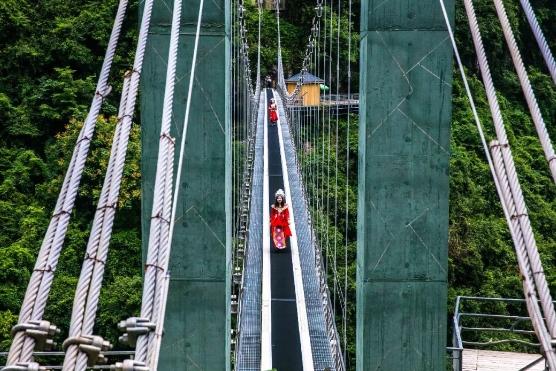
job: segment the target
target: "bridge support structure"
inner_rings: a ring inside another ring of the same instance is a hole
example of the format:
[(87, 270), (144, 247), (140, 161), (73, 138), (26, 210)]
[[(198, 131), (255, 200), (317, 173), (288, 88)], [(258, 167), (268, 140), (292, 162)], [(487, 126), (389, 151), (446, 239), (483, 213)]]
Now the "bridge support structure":
[[(212, 370), (230, 370), (230, 350), (231, 224), (231, 194), (227, 191), (231, 186), (230, 117), (229, 113), (230, 7), (229, 0), (205, 1), (201, 29), (183, 165), (181, 169), (177, 169), (180, 144), (184, 120), (199, 8), (199, 1), (183, 0), (171, 137), (176, 138), (175, 163), (176, 171), (182, 172), (170, 262), (171, 277), (165, 319), (165, 328), (158, 370), (169, 371), (193, 369)], [(142, 167), (142, 231), (144, 261), (146, 256), (160, 133), (173, 6), (173, 1), (155, 0), (141, 83)]]
[[(359, 148), (359, 178), (357, 288), (357, 370), (403, 370), (442, 371), (446, 370), (448, 213), (452, 67), (452, 47), (439, 1), (425, 2), (417, 0), (363, 0), (361, 10), (361, 50)], [(454, 17), (454, 0), (445, 0), (451, 22)]]

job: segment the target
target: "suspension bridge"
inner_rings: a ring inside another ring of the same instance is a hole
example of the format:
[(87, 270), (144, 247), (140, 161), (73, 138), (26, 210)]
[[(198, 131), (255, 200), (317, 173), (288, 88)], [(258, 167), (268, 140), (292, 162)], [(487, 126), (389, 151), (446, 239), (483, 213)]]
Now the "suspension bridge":
[[(472, 2), (464, 1), (497, 138), (487, 144), (454, 40), (454, 1), (361, 1), (361, 9), (344, 8), (341, 1), (317, 0), (303, 63), (293, 88), (287, 88), (280, 37), (280, 5), (275, 1), (278, 58), (275, 88), (262, 88), (261, 47), (262, 2), (257, 2), (258, 30), (247, 30), (245, 1), (140, 0), (140, 28), (134, 64), (125, 76), (113, 145), (76, 292), (68, 335), (43, 317), (99, 111), (110, 89), (109, 75), (129, 1), (120, 1), (96, 90), (29, 283), (3, 371), (110, 369), (120, 371), (190, 370), (285, 371), (346, 370), (347, 318), (356, 316), (356, 370), (445, 370), (448, 361), (452, 370), (556, 370), (556, 316), (513, 161)], [(509, 320), (530, 321), (534, 330), (523, 332), (537, 337), (542, 356), (464, 349), (463, 331), (477, 330), (464, 325), (465, 318), (481, 314), (460, 311), (460, 300), (506, 300), (459, 297), (452, 326), (453, 343), (447, 347), (448, 176), (453, 54), (461, 73), (515, 247), (528, 315)], [(142, 214), (144, 283), (140, 316), (121, 320), (122, 342), (134, 350), (111, 350), (115, 345), (95, 334), (95, 320), (126, 153), (139, 87), (142, 135)], [(501, 0), (493, 0), (552, 175), (556, 181), (556, 157)], [(357, 313), (348, 313), (348, 241), (340, 236), (355, 221), (349, 207), (349, 184), (358, 184), (357, 233)], [(351, 14), (361, 13), (359, 92), (351, 92), (351, 60), (341, 61), (340, 13), (349, 12), (347, 54), (351, 56)], [(269, 214), (277, 189), (284, 189), (292, 234), (285, 249), (275, 249)], [(528, 0), (520, 1), (556, 84), (556, 65)], [(311, 94), (309, 72), (337, 89), (305, 104), (305, 94)], [(352, 113), (358, 112), (358, 159), (350, 151)], [(278, 122), (271, 126), (268, 108), (271, 98), (278, 103)], [(334, 229), (324, 223), (325, 212), (335, 214)], [(248, 45), (247, 32), (258, 34), (258, 45)], [(340, 71), (348, 76), (348, 86), (340, 92)], [(338, 153), (339, 140), (347, 142), (347, 153)], [(345, 138), (340, 138), (339, 119), (343, 114), (344, 126)], [(334, 184), (333, 195), (324, 193), (324, 183)], [(61, 337), (63, 353), (52, 351)], [(358, 175), (349, 171), (352, 162), (358, 162)], [(49, 355), (64, 358), (52, 367)], [(107, 357), (124, 357), (108, 366)], [(347, 176), (338, 176), (343, 165)]]

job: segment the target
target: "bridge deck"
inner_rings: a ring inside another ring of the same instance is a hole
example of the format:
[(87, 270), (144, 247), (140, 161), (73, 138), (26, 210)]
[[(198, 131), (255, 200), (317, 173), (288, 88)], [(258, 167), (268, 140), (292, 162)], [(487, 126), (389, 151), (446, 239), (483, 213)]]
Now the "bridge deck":
[[(333, 366), (332, 351), (328, 337), (319, 283), (316, 273), (313, 245), (306, 212), (306, 206), (300, 178), (297, 172), (295, 153), (280, 98), (276, 96), (279, 107), (280, 126), (268, 127), (269, 165), (268, 171), (271, 201), (277, 188), (284, 188), (282, 176), (287, 171), (292, 200), (289, 200), (294, 216), (298, 250), (299, 268), (302, 280), (307, 323), (302, 327), (308, 334), (312, 359), (307, 360), (313, 365), (309, 369), (320, 370)], [(249, 238), (245, 259), (239, 337), (235, 371), (260, 371), (262, 354), (266, 351), (261, 330), (262, 319), (261, 298), (263, 265), (262, 261), (263, 231), (262, 214), (269, 212), (269, 205), (263, 205), (263, 140), (264, 118), (268, 113), (264, 101), (266, 91), (259, 97), (261, 104), (257, 126), (249, 230)], [(293, 283), (291, 245), (284, 251), (277, 252), (271, 249), (271, 313), (272, 331), (271, 358), (273, 365), (279, 370), (294, 370), (301, 366), (301, 360), (297, 359), (294, 364), (290, 364), (294, 351), (303, 353), (300, 338), (298, 322), (296, 311), (297, 295), (293, 287), (285, 290), (286, 284)], [(279, 159), (281, 152), (279, 148), (278, 129), (282, 133), (286, 168), (282, 169)], [(286, 307), (291, 307), (293, 313), (286, 315)]]
[[(463, 371), (517, 371), (539, 359), (541, 356), (538, 354), (529, 354), (495, 351), (471, 349), (465, 349), (463, 352)], [(545, 371), (544, 360), (527, 369), (529, 371)]]

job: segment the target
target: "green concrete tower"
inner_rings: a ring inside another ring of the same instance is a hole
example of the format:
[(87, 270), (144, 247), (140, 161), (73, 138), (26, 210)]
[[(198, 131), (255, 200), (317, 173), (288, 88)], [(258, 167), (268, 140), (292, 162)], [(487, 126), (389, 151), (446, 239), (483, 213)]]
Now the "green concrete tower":
[[(162, 344), (158, 371), (213, 370), (230, 370), (230, 274), (231, 251), (230, 242), (231, 209), (230, 198), (231, 160), (229, 122), (229, 109), (230, 7), (229, 0), (204, 1), (202, 22), (183, 167), (175, 170), (182, 172), (170, 263), (171, 277), (165, 321), (165, 333)], [(146, 257), (154, 187), (169, 47), (173, 4), (172, 0), (155, 0), (141, 81), (142, 169), (142, 212), (143, 250)], [(183, 4), (173, 111), (172, 135), (176, 140), (176, 169), (178, 165), (179, 147), (184, 119), (200, 1), (184, 0)]]
[[(361, 10), (361, 49), (359, 155), (359, 182), (357, 276), (357, 371), (377, 370), (390, 371), (408, 370), (446, 371), (448, 212), (452, 66), (452, 47), (439, 1), (403, 0), (363, 0)], [(445, 0), (451, 23), (454, 16), (454, 0)]]

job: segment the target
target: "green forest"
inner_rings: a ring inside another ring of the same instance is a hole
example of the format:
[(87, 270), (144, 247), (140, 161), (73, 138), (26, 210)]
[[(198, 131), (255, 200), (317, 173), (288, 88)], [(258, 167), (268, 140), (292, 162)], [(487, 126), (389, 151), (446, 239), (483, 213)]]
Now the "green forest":
[[(91, 102), (118, 4), (118, 0), (0, 0), (0, 283), (0, 351), (9, 350), (11, 328), (17, 321), (17, 316), (79, 132)], [(453, 314), (455, 298), (459, 295), (520, 298), (523, 292), (514, 249), (458, 69), (454, 63), (450, 182), (449, 267), (448, 315)], [(556, 285), (556, 241), (553, 230), (556, 219), (556, 187), (552, 180), (491, 0), (476, 0), (475, 6), (509, 139), (547, 278), (554, 297)], [(138, 26), (138, 1), (131, 1), (110, 79), (113, 90), (103, 105), (44, 317), (57, 325), (67, 335), (73, 298), (109, 155), (123, 75), (132, 65)], [(117, 344), (117, 321), (139, 313), (141, 296), (141, 229), (140, 118), (136, 112), (97, 319), (98, 334)], [(348, 139), (346, 121), (339, 122), (338, 145), (339, 161), (345, 163), (349, 143), (349, 214), (348, 231), (334, 229), (334, 215), (315, 210), (342, 247), (347, 243), (350, 266), (341, 275), (348, 274), (348, 367), (355, 370), (355, 250), (357, 199), (357, 117), (353, 115)], [(505, 5), (551, 138), (556, 138), (556, 91), (518, 0), (504, 0)], [(315, 0), (300, 0), (280, 13), (282, 52), (287, 76), (298, 72), (303, 60), (315, 6)], [(456, 40), (488, 141), (495, 138), (492, 122), (462, 1), (456, 1)], [(358, 90), (358, 37), (360, 0), (352, 1), (352, 55), (347, 55), (349, 1), (341, 0), (340, 60), (345, 67), (351, 61), (351, 92)], [(264, 10), (262, 28), (262, 75), (272, 74), (276, 65), (276, 20), (274, 12)], [(532, 4), (552, 51), (556, 53), (556, 9), (550, 0), (533, 0)], [(247, 3), (251, 67), (256, 61), (257, 11)], [(338, 187), (330, 181), (324, 192), (346, 200), (346, 171), (344, 167), (337, 173)], [(500, 313), (511, 313), (514, 309), (501, 304), (484, 304)], [(342, 92), (346, 92), (348, 75), (342, 67), (338, 83)], [(307, 166), (324, 152), (301, 158)], [(345, 215), (345, 206), (340, 202), (339, 215)], [(345, 220), (340, 218), (336, 225), (345, 225)]]

